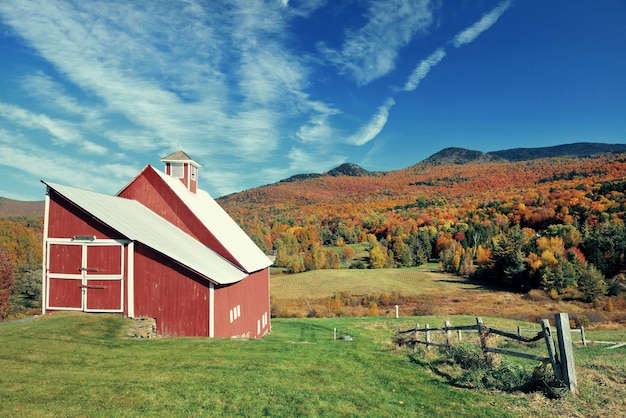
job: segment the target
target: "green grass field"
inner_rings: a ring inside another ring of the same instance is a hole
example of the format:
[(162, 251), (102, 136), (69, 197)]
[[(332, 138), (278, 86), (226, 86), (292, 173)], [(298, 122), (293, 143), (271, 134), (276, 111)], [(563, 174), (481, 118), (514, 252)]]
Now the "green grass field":
[[(271, 275), (272, 308), (274, 316), (289, 317), (295, 316), (304, 317), (314, 310), (317, 316), (327, 317), (342, 316), (365, 316), (369, 314), (367, 305), (357, 306), (348, 304), (338, 307), (331, 303), (335, 295), (346, 294), (357, 299), (368, 296), (376, 297), (384, 293), (397, 295), (401, 315), (471, 315), (509, 318), (537, 323), (544, 318), (552, 319), (555, 313), (567, 312), (572, 320), (582, 315), (588, 316), (592, 322), (615, 323), (626, 320), (626, 299), (614, 300), (615, 309), (606, 309), (607, 300), (591, 304), (560, 299), (551, 299), (545, 292), (535, 289), (527, 294), (494, 287), (483, 282), (473, 281), (454, 275), (437, 272), (435, 263), (417, 268), (389, 269), (354, 269), (318, 270), (290, 275)], [(393, 314), (395, 302), (386, 306), (378, 305), (379, 314)]]
[[(286, 416), (354, 416), (505, 417), (531, 413), (537, 416), (552, 416), (552, 407), (562, 411), (582, 411), (580, 416), (602, 416), (603, 412), (622, 411), (626, 374), (623, 351), (608, 352), (605, 348), (576, 348), (581, 370), (594, 372), (581, 378), (582, 395), (575, 399), (548, 400), (539, 395), (463, 389), (451, 386), (443, 378), (410, 361), (408, 351), (394, 349), (390, 342), (396, 328), (413, 327), (416, 322), (436, 324), (443, 321), (442, 317), (299, 319), (273, 319), (273, 332), (260, 340), (185, 338), (137, 340), (125, 336), (131, 322), (118, 316), (86, 314), (54, 314), (23, 324), (8, 324), (0, 328), (0, 415), (37, 417), (80, 416)], [(333, 328), (354, 338), (351, 342), (333, 340)], [(511, 321), (489, 319), (494, 326), (511, 327)], [(612, 332), (609, 337), (626, 339), (626, 332)], [(471, 317), (453, 318), (455, 324), (472, 321)]]
[[(445, 277), (438, 273), (432, 273), (426, 268), (406, 268), (402, 269), (354, 269), (316, 270), (290, 275), (272, 276), (272, 294), (279, 298), (297, 298), (303, 295), (313, 299), (325, 297), (340, 291), (346, 291), (356, 294), (369, 294), (385, 292), (397, 292), (408, 295), (413, 295), (429, 293), (435, 291), (458, 290), (458, 283), (462, 282), (461, 278), (450, 276), (451, 281), (447, 282), (443, 280), (435, 281), (434, 277), (440, 278)], [(471, 288), (478, 288), (478, 286), (465, 283)], [(434, 264), (428, 267), (436, 268)]]

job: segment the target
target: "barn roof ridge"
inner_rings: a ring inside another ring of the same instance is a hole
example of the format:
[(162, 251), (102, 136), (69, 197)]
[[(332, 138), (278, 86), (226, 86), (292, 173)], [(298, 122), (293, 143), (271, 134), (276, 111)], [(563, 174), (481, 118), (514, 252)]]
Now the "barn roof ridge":
[(272, 264), (271, 260), (265, 255), (245, 232), (216, 201), (212, 198), (208, 192), (198, 188), (195, 193), (189, 191), (182, 182), (170, 176), (151, 166), (147, 166), (157, 173), (160, 178), (166, 183), (183, 202), (198, 218), (207, 229), (214, 235), (245, 269), (249, 273), (264, 269)]
[(245, 278), (248, 274), (237, 266), (154, 212), (136, 200), (104, 194), (42, 180), (49, 188), (53, 189), (70, 201), (113, 229), (131, 240), (140, 242), (218, 284), (229, 284), (237, 282)]

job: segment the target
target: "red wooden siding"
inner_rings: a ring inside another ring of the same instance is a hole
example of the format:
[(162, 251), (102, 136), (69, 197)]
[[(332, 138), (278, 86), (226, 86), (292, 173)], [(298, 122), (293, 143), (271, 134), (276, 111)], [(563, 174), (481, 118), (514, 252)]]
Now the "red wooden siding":
[[(262, 337), (270, 328), (269, 285), (269, 271), (266, 269), (252, 274), (240, 282), (227, 286), (218, 286), (215, 290), (215, 337), (247, 336), (253, 338)], [(230, 313), (235, 309), (239, 310), (238, 315)]]
[(60, 244), (55, 244), (50, 246), (50, 251), (48, 256), (49, 260), (49, 272), (70, 275), (79, 275), (80, 271), (82, 255), (82, 249), (80, 245)]
[(87, 281), (85, 292), (86, 290), (85, 310), (92, 311), (121, 311), (123, 305), (121, 300), (122, 294), (122, 280), (105, 280), (91, 279)]
[(76, 310), (82, 310), (82, 291), (81, 287), (82, 283), (82, 278), (71, 279), (65, 278), (51, 278), (49, 281), (49, 296), (48, 294), (49, 306), (53, 308), (51, 310), (62, 308)]
[(76, 235), (91, 235), (99, 239), (113, 238), (111, 239), (122, 238), (120, 234), (107, 226), (98, 222), (92, 217), (81, 209), (68, 202), (53, 190), (50, 190), (48, 237), (55, 238), (70, 238)]
[(119, 246), (103, 246), (90, 246), (88, 251), (86, 271), (86, 275), (121, 275), (122, 271), (122, 253)]
[(134, 302), (135, 316), (156, 318), (157, 328), (159, 334), (167, 336), (209, 336), (209, 284), (206, 280), (170, 261), (143, 245), (137, 244), (135, 248), (134, 281)]

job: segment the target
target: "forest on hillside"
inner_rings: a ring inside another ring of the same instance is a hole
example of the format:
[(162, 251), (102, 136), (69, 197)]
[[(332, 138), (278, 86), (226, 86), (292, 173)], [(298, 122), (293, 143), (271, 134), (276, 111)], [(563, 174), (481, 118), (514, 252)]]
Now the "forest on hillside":
[[(442, 270), (480, 279), (517, 289), (541, 288), (555, 298), (566, 296), (590, 302), (604, 295), (618, 295), (626, 290), (626, 228), (624, 222), (626, 207), (626, 155), (607, 155), (590, 158), (552, 158), (518, 162), (493, 162), (481, 164), (435, 165), (421, 164), (375, 177), (323, 176), (292, 182), (281, 182), (217, 199), (264, 251), (276, 253), (276, 265), (292, 273), (325, 268), (381, 268), (413, 266), (437, 259)], [(355, 249), (366, 248), (367, 257), (355, 257)]]
[[(420, 265), (433, 260), (439, 261), (440, 270), (483, 280), (517, 290), (542, 289), (554, 298), (571, 298), (591, 302), (606, 296), (626, 295), (626, 227), (623, 219), (626, 209), (626, 154), (609, 154), (591, 158), (553, 158), (519, 162), (498, 162), (443, 165), (418, 164), (411, 167), (374, 176), (321, 175), (313, 178), (277, 183), (220, 198), (219, 202), (265, 253), (275, 253), (277, 266), (290, 273), (321, 269), (352, 268), (399, 268)], [(43, 220), (39, 217), (0, 217), (0, 319), (30, 314), (40, 309)]]

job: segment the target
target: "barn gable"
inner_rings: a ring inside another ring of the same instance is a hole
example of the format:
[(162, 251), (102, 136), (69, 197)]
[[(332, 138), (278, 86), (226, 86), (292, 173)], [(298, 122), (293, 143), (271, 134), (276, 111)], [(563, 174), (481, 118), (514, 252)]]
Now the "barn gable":
[(148, 166), (119, 192), (118, 196), (135, 199), (186, 231), (227, 259), (249, 273), (261, 270), (270, 266), (271, 262), (268, 258), (227, 213), (205, 190), (197, 189), (193, 192), (187, 189), (184, 183), (173, 177)]

